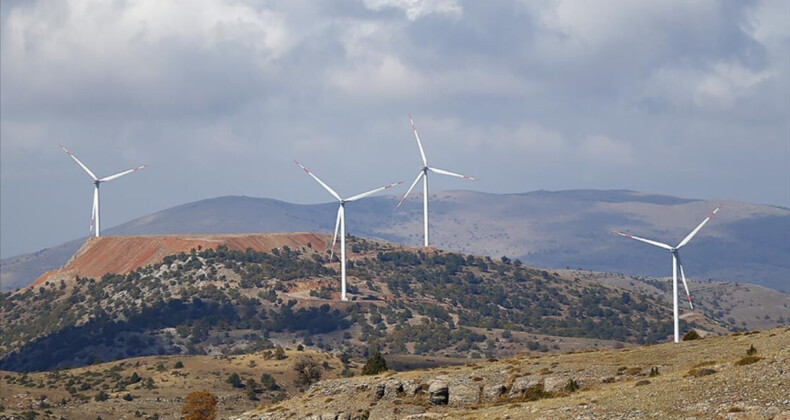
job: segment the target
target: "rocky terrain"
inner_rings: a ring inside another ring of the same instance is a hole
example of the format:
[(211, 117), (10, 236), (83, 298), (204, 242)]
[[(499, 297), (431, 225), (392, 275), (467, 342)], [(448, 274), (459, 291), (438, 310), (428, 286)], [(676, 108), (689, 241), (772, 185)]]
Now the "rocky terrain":
[(254, 410), (234, 418), (240, 420), (309, 419), (331, 420), (356, 419), (634, 419), (650, 418), (689, 419), (790, 419), (790, 335), (790, 329), (782, 328), (685, 342), (678, 344), (670, 343), (617, 350), (590, 351), (537, 357), (521, 356), (504, 360), (491, 360), (459, 366), (407, 372), (389, 372), (376, 376), (320, 381), (300, 396)]

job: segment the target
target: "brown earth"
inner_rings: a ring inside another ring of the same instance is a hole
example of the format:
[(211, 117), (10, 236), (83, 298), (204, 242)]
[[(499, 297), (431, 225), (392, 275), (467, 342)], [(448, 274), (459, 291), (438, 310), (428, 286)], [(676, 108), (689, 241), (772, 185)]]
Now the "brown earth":
[(46, 272), (27, 288), (36, 288), (50, 279), (79, 276), (99, 279), (106, 273), (126, 274), (140, 267), (160, 263), (164, 257), (183, 252), (189, 253), (192, 249), (205, 248), (216, 248), (220, 245), (224, 245), (233, 250), (245, 251), (248, 247), (256, 251), (267, 251), (285, 246), (298, 249), (309, 246), (320, 253), (327, 249), (327, 235), (312, 233), (286, 233), (284, 234), (197, 234), (125, 236), (90, 238), (82, 247), (62, 268)]

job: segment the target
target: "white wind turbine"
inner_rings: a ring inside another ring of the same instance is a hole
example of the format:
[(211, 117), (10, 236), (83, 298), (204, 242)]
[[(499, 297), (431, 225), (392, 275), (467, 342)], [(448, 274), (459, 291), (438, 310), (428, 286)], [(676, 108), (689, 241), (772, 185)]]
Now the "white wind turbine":
[(373, 194), (393, 187), (402, 183), (401, 181), (383, 186), (367, 192), (355, 195), (345, 199), (341, 198), (335, 191), (300, 163), (298, 161), (294, 161), (296, 164), (315, 180), (335, 198), (339, 201), (339, 205), (337, 214), (333, 240), (330, 255), (330, 262), (333, 256), (334, 248), (338, 234), (338, 229), (340, 229), (341, 247), (341, 301), (347, 301), (346, 292), (346, 258), (345, 235), (345, 203), (355, 201)]
[(680, 270), (681, 277), (687, 296), (690, 307), (693, 311), (693, 306), (692, 301), (687, 284), (683, 268), (679, 255), (679, 249), (686, 245), (699, 231), (720, 209), (724, 205), (720, 205), (715, 209), (693, 230), (676, 246), (671, 246), (661, 242), (643, 238), (620, 232), (615, 232), (616, 234), (668, 250), (672, 254), (673, 286), (673, 305), (674, 327), (674, 342), (679, 342), (679, 320), (677, 271)]
[(423, 202), (424, 224), (424, 246), (429, 247), (428, 196), (428, 172), (430, 171), (439, 174), (452, 176), (472, 180), (476, 180), (476, 178), (428, 166), (426, 157), (418, 134), (414, 123), (410, 115), (409, 118), (418, 146), (423, 164), (418, 175), (407, 191), (396, 206), (397, 210), (422, 177), (423, 183)]
[(67, 148), (60, 144), (60, 146), (78, 165), (84, 169), (93, 180), (94, 188), (94, 194), (89, 233), (94, 230), (95, 237), (100, 237), (99, 202), (99, 189), (100, 183), (110, 181), (120, 177), (139, 170), (148, 166), (149, 165), (143, 165), (112, 175), (102, 178), (97, 178), (95, 174), (85, 165), (71, 152)]

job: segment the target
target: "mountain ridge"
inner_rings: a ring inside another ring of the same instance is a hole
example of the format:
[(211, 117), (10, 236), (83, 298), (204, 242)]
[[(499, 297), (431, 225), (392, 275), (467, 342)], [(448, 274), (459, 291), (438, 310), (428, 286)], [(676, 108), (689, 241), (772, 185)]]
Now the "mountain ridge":
[[(654, 250), (608, 234), (615, 229), (668, 242), (678, 241), (722, 201), (698, 200), (624, 190), (584, 190), (550, 191), (541, 190), (527, 193), (497, 194), (460, 191), (431, 193), (431, 244), (443, 249), (495, 257), (506, 255), (532, 265), (550, 268), (580, 268), (629, 274), (665, 277), (671, 272), (668, 257)], [(685, 267), (690, 278), (753, 283), (780, 290), (790, 290), (790, 211), (781, 207), (726, 201), (723, 209), (684, 250)], [(225, 196), (184, 204), (133, 220), (105, 231), (108, 235), (213, 233), (332, 232), (336, 203), (292, 204), (272, 199), (241, 196)], [(421, 203), (419, 199), (408, 199), (397, 212), (392, 212), (398, 199), (392, 196), (380, 196), (362, 200), (349, 207), (349, 234), (416, 246), (422, 242)], [(60, 266), (83, 244), (81, 239), (45, 250), (0, 261), (0, 277), (3, 291), (29, 284), (43, 272)]]

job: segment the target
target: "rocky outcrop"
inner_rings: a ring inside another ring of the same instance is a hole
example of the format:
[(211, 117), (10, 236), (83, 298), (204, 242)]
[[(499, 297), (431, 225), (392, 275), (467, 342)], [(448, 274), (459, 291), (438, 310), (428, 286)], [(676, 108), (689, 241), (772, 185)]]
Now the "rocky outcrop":
[(435, 380), (430, 383), (428, 390), (428, 402), (433, 405), (447, 405), (449, 401), (449, 388), (447, 382), (443, 380)]

